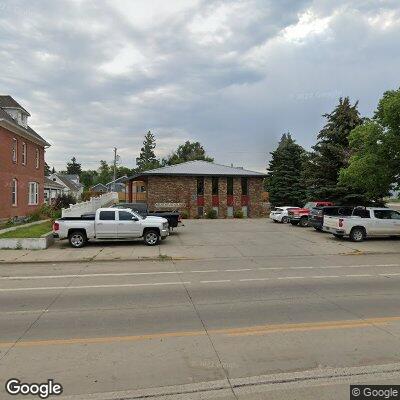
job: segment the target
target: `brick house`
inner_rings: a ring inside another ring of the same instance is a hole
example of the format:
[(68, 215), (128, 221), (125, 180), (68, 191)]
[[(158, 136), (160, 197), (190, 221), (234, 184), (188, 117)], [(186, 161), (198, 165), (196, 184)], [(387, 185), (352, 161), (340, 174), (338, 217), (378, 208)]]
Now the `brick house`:
[(175, 208), (182, 211), (186, 210), (191, 218), (203, 216), (208, 210), (213, 209), (217, 212), (219, 218), (232, 217), (237, 210), (242, 210), (244, 215), (250, 217), (260, 217), (266, 215), (262, 197), (263, 189), (263, 180), (266, 175), (262, 173), (235, 167), (231, 167), (205, 161), (191, 161), (175, 165), (159, 168), (143, 172), (127, 179), (128, 185), (128, 200), (132, 203), (134, 182), (143, 181), (145, 185), (146, 201), (150, 210), (166, 208)]
[(10, 96), (6, 95), (0, 95), (0, 220), (9, 218), (29, 215), (44, 202), (44, 158), (45, 148), (51, 146), (32, 129), (28, 125), (29, 112)]

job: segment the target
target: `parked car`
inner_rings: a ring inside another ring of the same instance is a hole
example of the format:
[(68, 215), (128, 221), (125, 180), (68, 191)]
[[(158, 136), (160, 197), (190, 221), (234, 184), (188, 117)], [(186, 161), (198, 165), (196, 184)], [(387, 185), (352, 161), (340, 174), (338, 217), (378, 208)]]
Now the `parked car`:
[(112, 206), (116, 208), (121, 208), (125, 209), (126, 208), (130, 209), (145, 218), (149, 216), (156, 216), (166, 218), (168, 221), (170, 229), (171, 228), (179, 227), (178, 226), (181, 222), (181, 216), (179, 212), (164, 211), (158, 211), (150, 212), (146, 203), (120, 203)]
[(400, 236), (400, 212), (392, 209), (384, 208), (373, 208), (371, 207), (363, 208), (358, 207), (353, 210), (352, 216), (326, 216), (324, 219), (324, 224), (323, 229), (331, 233), (338, 238), (349, 237), (352, 241), (359, 242), (363, 241), (365, 238), (373, 236)]
[(280, 207), (277, 207), (273, 210), (270, 212), (270, 216), (269, 216), (274, 222), (287, 223), (289, 222), (288, 212), (293, 209), (297, 209), (300, 207), (288, 206), (284, 206)]
[(308, 218), (308, 225), (313, 227), (316, 231), (323, 231), (323, 223), (325, 216), (350, 216), (352, 213), (354, 207), (348, 206), (325, 206), (323, 207), (315, 207), (311, 209)]
[(290, 210), (288, 214), (289, 220), (289, 222), (293, 225), (298, 225), (302, 227), (304, 227), (308, 226), (308, 217), (311, 209), (317, 207), (331, 206), (335, 205), (331, 202), (327, 201), (312, 201), (314, 202), (310, 202), (306, 203), (304, 207), (292, 210)]
[(161, 217), (149, 216), (145, 218), (129, 209), (101, 208), (94, 213), (82, 215), (81, 217), (66, 217), (56, 220), (53, 225), (53, 235), (61, 240), (68, 239), (71, 246), (75, 248), (79, 248), (84, 246), (88, 240), (129, 240), (142, 237), (146, 245), (152, 246), (158, 244), (160, 239), (165, 239), (169, 234), (168, 220)]

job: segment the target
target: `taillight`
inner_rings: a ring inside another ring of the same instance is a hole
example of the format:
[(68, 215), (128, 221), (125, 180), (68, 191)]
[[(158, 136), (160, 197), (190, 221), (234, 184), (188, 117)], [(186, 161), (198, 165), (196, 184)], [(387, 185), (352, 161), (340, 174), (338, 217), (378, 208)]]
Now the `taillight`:
[(59, 229), (59, 223), (58, 222), (54, 222), (53, 225), (53, 231), (58, 231)]
[(339, 227), (343, 227), (343, 221), (344, 221), (341, 217), (339, 220)]

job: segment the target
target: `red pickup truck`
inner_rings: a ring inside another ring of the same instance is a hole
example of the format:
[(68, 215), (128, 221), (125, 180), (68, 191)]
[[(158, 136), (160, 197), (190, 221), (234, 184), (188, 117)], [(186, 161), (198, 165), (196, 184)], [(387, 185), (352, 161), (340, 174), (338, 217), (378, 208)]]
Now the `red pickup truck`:
[(327, 201), (316, 201), (312, 202), (307, 202), (303, 208), (294, 209), (289, 211), (288, 214), (289, 222), (293, 225), (298, 225), (302, 227), (308, 226), (308, 217), (312, 208), (316, 207), (333, 206), (334, 203)]

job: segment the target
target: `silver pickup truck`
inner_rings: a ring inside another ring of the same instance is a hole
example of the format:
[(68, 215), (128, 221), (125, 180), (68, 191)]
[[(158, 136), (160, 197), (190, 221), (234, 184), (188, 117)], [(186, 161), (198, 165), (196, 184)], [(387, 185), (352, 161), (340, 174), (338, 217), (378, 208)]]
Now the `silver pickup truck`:
[(323, 230), (332, 233), (334, 236), (339, 238), (348, 237), (353, 241), (358, 242), (363, 241), (366, 237), (377, 236), (400, 236), (400, 214), (398, 211), (386, 208), (356, 207), (351, 216), (324, 216), (323, 225)]
[(75, 248), (79, 248), (84, 246), (88, 240), (130, 240), (142, 237), (146, 245), (152, 246), (158, 244), (160, 239), (165, 239), (169, 234), (169, 229), (168, 222), (165, 218), (148, 216), (144, 218), (138, 214), (129, 209), (103, 208), (99, 208), (95, 213), (83, 215), (80, 217), (67, 217), (56, 220), (53, 225), (53, 235), (61, 240), (68, 239), (71, 246)]

